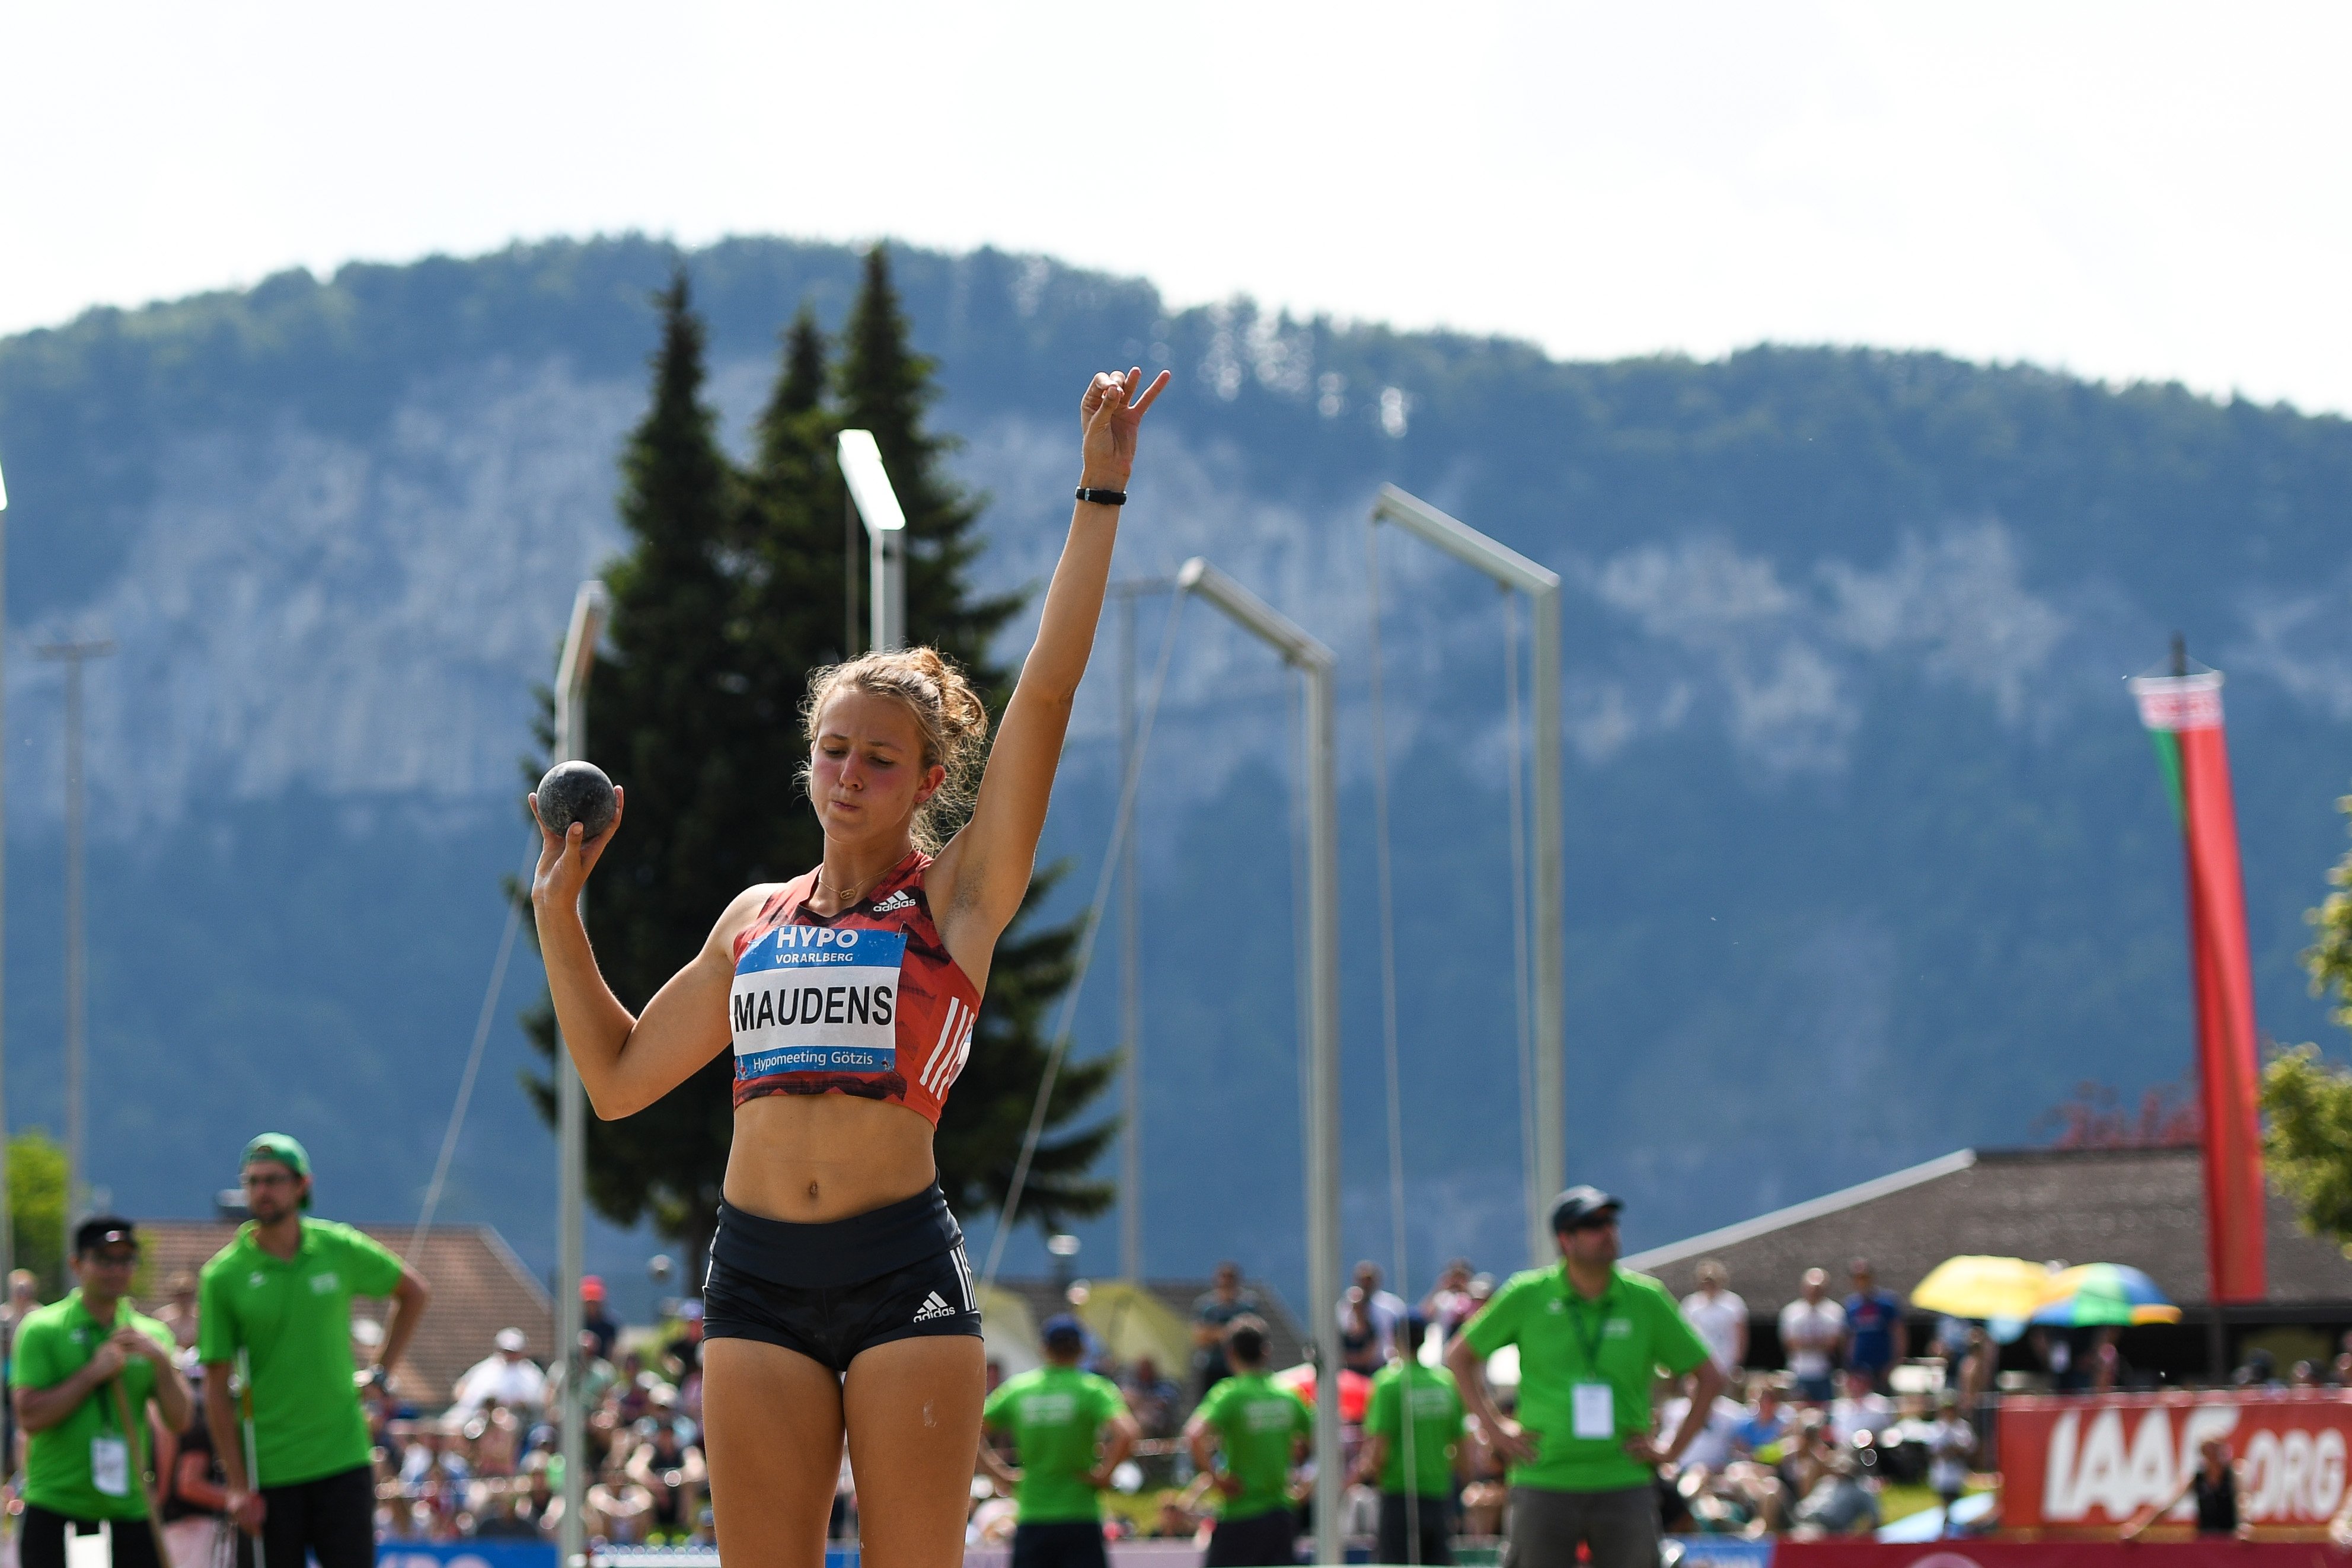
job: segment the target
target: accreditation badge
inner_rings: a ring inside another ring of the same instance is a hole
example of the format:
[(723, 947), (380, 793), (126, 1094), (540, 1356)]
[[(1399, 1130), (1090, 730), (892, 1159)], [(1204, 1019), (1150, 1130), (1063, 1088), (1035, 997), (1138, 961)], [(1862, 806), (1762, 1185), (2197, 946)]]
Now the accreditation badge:
[(1572, 1435), (1579, 1439), (1607, 1439), (1615, 1437), (1614, 1391), (1609, 1384), (1580, 1382), (1572, 1385)]
[(121, 1436), (99, 1435), (90, 1438), (90, 1456), (92, 1484), (98, 1491), (107, 1496), (122, 1497), (130, 1493), (130, 1456), (128, 1442)]
[(897, 1071), (895, 1019), (898, 988), (907, 939), (904, 931), (784, 925), (751, 945), (737, 964), (730, 1001), (737, 1079), (746, 1081), (792, 1071), (888, 1073)]

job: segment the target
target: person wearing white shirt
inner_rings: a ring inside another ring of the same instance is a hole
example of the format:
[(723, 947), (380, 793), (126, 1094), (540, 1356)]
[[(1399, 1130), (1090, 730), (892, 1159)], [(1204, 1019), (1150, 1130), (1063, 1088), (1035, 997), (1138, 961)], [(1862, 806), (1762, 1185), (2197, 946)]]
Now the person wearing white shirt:
[(547, 1403), (547, 1375), (524, 1354), (527, 1341), (521, 1329), (510, 1327), (500, 1330), (494, 1339), (496, 1354), (473, 1366), (459, 1379), (455, 1390), (456, 1406), (469, 1414), (493, 1402), (534, 1412)]
[(1780, 1316), (1780, 1335), (1799, 1402), (1825, 1406), (1835, 1395), (1832, 1368), (1846, 1331), (1843, 1305), (1825, 1295), (1826, 1273), (1821, 1268), (1809, 1269), (1802, 1277), (1800, 1297), (1787, 1303)]
[(1727, 1269), (1717, 1260), (1702, 1260), (1695, 1273), (1698, 1289), (1680, 1301), (1682, 1312), (1707, 1346), (1715, 1362), (1729, 1376), (1736, 1376), (1745, 1363), (1748, 1335), (1748, 1318), (1746, 1301), (1727, 1289)]

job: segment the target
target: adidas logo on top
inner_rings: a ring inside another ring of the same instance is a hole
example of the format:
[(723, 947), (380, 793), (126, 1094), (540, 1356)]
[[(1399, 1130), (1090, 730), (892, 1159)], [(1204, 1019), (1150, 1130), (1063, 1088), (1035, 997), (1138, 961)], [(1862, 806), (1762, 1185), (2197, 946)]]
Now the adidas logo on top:
[(928, 1292), (926, 1301), (914, 1315), (913, 1321), (919, 1322), (955, 1314), (955, 1309), (951, 1307), (935, 1291)]
[(915, 902), (908, 891), (901, 888), (886, 898), (870, 905), (873, 913), (884, 913), (912, 907)]

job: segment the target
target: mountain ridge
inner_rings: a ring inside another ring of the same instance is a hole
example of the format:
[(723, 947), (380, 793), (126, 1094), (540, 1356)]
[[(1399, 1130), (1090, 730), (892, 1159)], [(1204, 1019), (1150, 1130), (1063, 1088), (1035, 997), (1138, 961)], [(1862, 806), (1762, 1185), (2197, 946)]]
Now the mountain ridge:
[[(2326, 1037), (2293, 961), (2342, 828), (2328, 807), (2352, 767), (2352, 640), (2328, 608), (2352, 589), (2352, 426), (2337, 417), (1911, 352), (1760, 346), (1717, 361), (1552, 361), (1524, 342), (1262, 316), (1244, 300), (1173, 312), (1147, 286), (1002, 254), (896, 252), (919, 346), (942, 361), (938, 426), (965, 434), (959, 472), (992, 495), (987, 587), (1040, 581), (1067, 515), (1069, 390), (1110, 356), (1179, 371), (1145, 453), (1118, 570), (1140, 576), (1204, 552), (1342, 652), (1349, 1246), (1387, 1258), (1370, 902), (1362, 516), (1377, 483), (1391, 479), (1563, 572), (1568, 647), (1572, 1133), (1579, 1170), (1633, 1197), (1636, 1239), (1661, 1240), (1970, 1142), (2013, 1142), (2079, 1078), (2160, 1082), (2188, 1061), (2177, 840), (2121, 685), (2180, 626), (2229, 686), (2263, 1021), (2284, 1038)], [(188, 1212), (226, 1179), (189, 1174), (268, 1105), (350, 1149), (352, 1195), (395, 1217), (422, 1189), (503, 915), (494, 884), (524, 848), (515, 764), (572, 587), (614, 549), (612, 453), (642, 402), (651, 288), (679, 253), (630, 236), (299, 276), (0, 341), (0, 455), (12, 478), (10, 998), (16, 1123), (53, 1117), (55, 995), (56, 691), (26, 647), (62, 629), (105, 626), (124, 650), (91, 676), (93, 1071), (173, 1088), (93, 1111), (93, 1147), (119, 1196), (150, 1212)], [(1189, 611), (1144, 800), (1150, 1178), (1154, 1272), (1198, 1271), (1227, 1245), (1264, 1269), (1295, 1250), (1285, 706), (1280, 674), (1259, 651)], [(1457, 1246), (1508, 1261), (1518, 1220), (1513, 1014), (1491, 956), (1509, 944), (1500, 788), (1500, 629), (1491, 591), (1455, 567), (1384, 540), (1384, 632), (1395, 787), (1416, 1269)], [(772, 372), (773, 334), (803, 297), (835, 326), (856, 277), (849, 248), (741, 238), (688, 256), (711, 329), (714, 397), (738, 442)], [(529, 1258), (549, 1192), (542, 1135), (507, 1082), (524, 1051), (508, 1019), (537, 981), (519, 964), (447, 1215), (497, 1219)], [(1114, 663), (1105, 646), (1082, 697), (1046, 850), (1092, 865), (1108, 828)], [(1106, 967), (1080, 1009), (1080, 1050), (1105, 1049), (1116, 1032)], [(1225, 1106), (1224, 1136), (1180, 1160), (1169, 1142), (1203, 1104)], [(349, 946), (385, 967), (390, 988), (349, 972)], [(383, 1124), (337, 1127), (356, 1098)], [(1164, 612), (1143, 609), (1146, 668)]]

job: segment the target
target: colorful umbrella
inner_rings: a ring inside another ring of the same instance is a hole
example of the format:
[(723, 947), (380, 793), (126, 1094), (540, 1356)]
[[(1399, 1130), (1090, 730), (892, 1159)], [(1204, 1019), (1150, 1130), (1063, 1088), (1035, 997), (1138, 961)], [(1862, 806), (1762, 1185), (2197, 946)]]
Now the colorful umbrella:
[[(1368, 1411), (1371, 1379), (1364, 1374), (1343, 1368), (1339, 1374), (1339, 1401), (1341, 1420), (1348, 1423), (1362, 1423)], [(1317, 1373), (1311, 1363), (1272, 1373), (1269, 1381), (1292, 1392), (1312, 1408), (1317, 1397)]]
[(2182, 1315), (2145, 1272), (2128, 1266), (2102, 1262), (2074, 1267), (2048, 1278), (2043, 1303), (2032, 1312), (2030, 1321), (2040, 1325), (2122, 1325), (2178, 1322)]
[(1909, 1296), (1913, 1308), (1972, 1320), (2005, 1319), (2024, 1320), (2049, 1298), (2050, 1272), (2041, 1264), (2012, 1257), (1962, 1255), (1946, 1260), (1928, 1273)]

